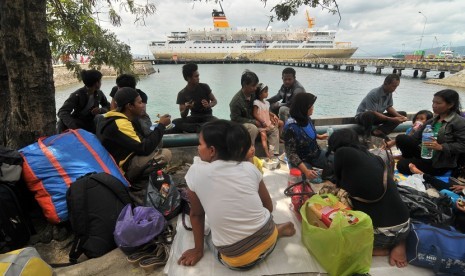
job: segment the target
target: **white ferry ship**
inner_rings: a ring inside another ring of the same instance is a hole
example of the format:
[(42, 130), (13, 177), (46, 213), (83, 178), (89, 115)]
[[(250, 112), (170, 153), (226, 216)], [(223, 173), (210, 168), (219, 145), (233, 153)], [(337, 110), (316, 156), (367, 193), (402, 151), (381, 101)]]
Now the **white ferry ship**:
[(321, 31), (312, 29), (315, 20), (307, 15), (308, 28), (300, 30), (292, 31), (287, 29), (279, 31), (274, 30), (270, 27), (261, 31), (255, 28), (242, 30), (236, 30), (230, 27), (222, 7), (220, 11), (213, 9), (212, 15), (214, 28), (209, 30), (189, 30), (185, 32), (172, 32), (166, 41), (152, 41), (149, 46), (156, 60), (157, 59), (259, 59), (264, 60), (268, 59), (277, 60), (281, 59), (328, 58), (350, 58), (358, 48), (352, 47), (350, 42), (335, 42), (336, 31), (329, 30)]

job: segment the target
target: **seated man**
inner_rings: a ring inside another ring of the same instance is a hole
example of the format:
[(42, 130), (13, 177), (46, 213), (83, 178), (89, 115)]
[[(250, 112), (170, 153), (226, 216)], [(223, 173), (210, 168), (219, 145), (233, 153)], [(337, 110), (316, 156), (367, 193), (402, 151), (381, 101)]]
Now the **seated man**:
[[(370, 91), (362, 101), (358, 107), (356, 116), (355, 117), (356, 122), (364, 127), (364, 138), (366, 139), (373, 135), (389, 141), (388, 135), (400, 124), (407, 121), (406, 112), (400, 111), (399, 112), (394, 109), (393, 104), (392, 94), (400, 84), (400, 79), (398, 75), (394, 74), (390, 74), (385, 79), (383, 85)], [(374, 125), (378, 126), (375, 130), (371, 131)]]
[(63, 106), (59, 109), (58, 114), (59, 120), (57, 124), (57, 132), (60, 133), (67, 129), (76, 129), (81, 128), (93, 133), (95, 133), (95, 129), (94, 118), (96, 115), (106, 113), (110, 108), (110, 104), (101, 90), (100, 91), (102, 74), (96, 70), (93, 69), (89, 70), (81, 70), (81, 77), (85, 85), (85, 86), (70, 94), (69, 98), (64, 102)]
[[(253, 72), (246, 70), (241, 77), (241, 84), (242, 88), (238, 91), (232, 99), (229, 105), (230, 107), (230, 115), (231, 121), (237, 122), (242, 124), (246, 127), (251, 137), (252, 143), (254, 146), (259, 131), (258, 127), (263, 127), (262, 123), (254, 118), (253, 113), (253, 103), (256, 98), (255, 94), (259, 80), (257, 75)], [(267, 131), (268, 144), (271, 145), (274, 152), (269, 152), (271, 156), (279, 154), (279, 128), (274, 128), (273, 130)], [(270, 113), (271, 121), (277, 122), (278, 120), (277, 115)]]
[[(133, 121), (138, 119), (142, 114), (144, 110), (144, 105), (139, 94), (135, 89), (129, 88), (120, 88), (114, 97), (117, 105), (117, 110), (107, 112), (104, 116), (104, 121), (99, 126), (97, 135), (101, 142), (125, 173), (125, 176), (132, 182), (143, 175), (144, 170), (155, 163), (160, 164), (166, 164), (170, 162), (171, 158), (171, 152), (166, 149), (157, 150), (157, 146), (160, 142), (163, 136), (166, 125), (170, 124), (170, 115), (165, 115), (160, 117), (160, 121), (157, 127), (146, 137), (141, 133), (137, 129), (134, 125)], [(145, 188), (143, 187), (132, 187), (135, 188)]]
[(301, 93), (306, 93), (305, 89), (296, 79), (296, 72), (293, 68), (289, 67), (282, 70), (282, 78), (283, 84), (277, 94), (271, 98), (267, 99), (270, 104), (270, 109), (273, 113), (278, 114), (280, 121), (281, 119), (285, 124), (289, 116), (289, 109), (292, 103), (293, 98), (296, 94)]
[[(201, 126), (205, 123), (216, 119), (216, 117), (212, 116), (212, 108), (218, 103), (210, 88), (207, 84), (199, 82), (199, 73), (197, 64), (192, 63), (188, 63), (183, 66), (182, 70), (183, 76), (187, 83), (186, 87), (181, 90), (178, 94), (176, 102), (179, 106), (181, 118), (173, 120), (175, 127), (172, 132), (177, 133), (187, 132), (190, 133), (199, 133)], [(190, 109), (190, 117), (188, 115)]]
[(146, 136), (151, 132), (150, 127), (152, 126), (152, 122), (149, 116), (146, 111), (146, 106), (148, 101), (148, 97), (146, 93), (139, 89), (136, 89), (136, 85), (137, 83), (136, 79), (133, 75), (129, 74), (120, 74), (116, 79), (116, 86), (113, 87), (110, 93), (111, 101), (111, 111), (117, 108), (116, 102), (114, 98), (116, 93), (119, 88), (127, 87), (135, 89), (138, 92), (142, 99), (142, 103), (144, 104), (144, 111), (142, 116), (137, 120), (133, 121), (133, 123), (139, 123), (141, 132)]

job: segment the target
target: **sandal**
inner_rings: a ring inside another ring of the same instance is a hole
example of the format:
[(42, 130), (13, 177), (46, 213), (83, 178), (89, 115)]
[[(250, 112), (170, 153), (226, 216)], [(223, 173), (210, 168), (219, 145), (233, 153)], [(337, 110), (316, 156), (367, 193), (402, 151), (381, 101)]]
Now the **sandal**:
[(150, 270), (157, 267), (165, 265), (167, 262), (169, 257), (170, 249), (169, 245), (161, 243), (158, 245), (155, 255), (151, 255), (151, 256), (140, 261), (139, 266), (144, 269), (149, 270)]
[(142, 260), (146, 258), (148, 258), (154, 255), (158, 250), (158, 245), (152, 243), (145, 246), (140, 250), (128, 256), (127, 257), (127, 261), (132, 264), (137, 264)]

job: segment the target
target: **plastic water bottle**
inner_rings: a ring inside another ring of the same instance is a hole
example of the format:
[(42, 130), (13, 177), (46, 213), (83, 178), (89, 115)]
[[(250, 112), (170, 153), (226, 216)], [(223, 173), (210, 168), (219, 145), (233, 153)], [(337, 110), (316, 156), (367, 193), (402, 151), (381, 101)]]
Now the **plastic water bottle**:
[(425, 129), (423, 131), (422, 138), (421, 157), (421, 158), (426, 159), (431, 159), (433, 155), (433, 149), (429, 148), (428, 149), (425, 145), (425, 142), (432, 142), (433, 132), (431, 125), (426, 125)]
[(332, 127), (330, 126), (328, 126), (327, 131), (327, 137), (328, 135), (326, 142), (326, 146), (328, 146), (329, 137), (333, 134), (334, 131)]

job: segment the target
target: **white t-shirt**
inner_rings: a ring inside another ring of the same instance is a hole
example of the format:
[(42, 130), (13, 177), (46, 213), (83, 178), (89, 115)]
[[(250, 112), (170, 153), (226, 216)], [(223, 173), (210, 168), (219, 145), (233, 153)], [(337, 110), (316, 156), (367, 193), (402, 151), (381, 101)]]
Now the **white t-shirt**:
[(235, 161), (228, 161), (218, 160), (210, 163), (201, 161), (199, 157), (194, 157), (194, 163), (188, 171), (185, 177), (187, 184), (192, 191), (196, 193), (203, 207), (209, 222), (212, 234), (212, 239), (215, 246), (223, 246), (233, 244), (248, 237), (259, 230), (268, 220), (270, 216), (270, 212), (264, 207), (258, 193), (259, 184), (262, 179), (262, 175), (252, 163), (246, 161), (239, 163)]

